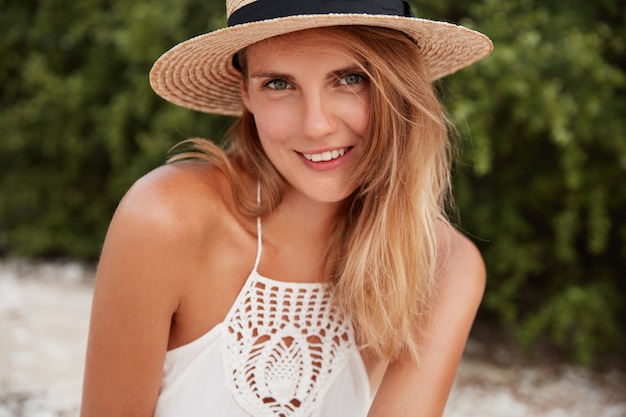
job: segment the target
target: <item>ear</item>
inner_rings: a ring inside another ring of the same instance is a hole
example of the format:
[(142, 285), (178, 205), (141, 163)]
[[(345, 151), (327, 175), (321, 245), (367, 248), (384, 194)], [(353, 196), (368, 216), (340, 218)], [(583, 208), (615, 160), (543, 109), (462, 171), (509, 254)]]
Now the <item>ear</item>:
[(242, 78), (240, 82), (240, 89), (243, 103), (246, 109), (251, 113), (252, 113), (250, 102), (248, 85)]

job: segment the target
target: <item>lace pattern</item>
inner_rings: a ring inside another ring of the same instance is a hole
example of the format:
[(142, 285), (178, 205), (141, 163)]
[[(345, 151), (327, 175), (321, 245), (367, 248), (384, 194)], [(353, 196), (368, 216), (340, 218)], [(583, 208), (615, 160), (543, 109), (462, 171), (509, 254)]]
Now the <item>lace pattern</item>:
[(339, 313), (333, 305), (332, 298), (327, 287), (320, 283), (287, 283), (267, 279), (254, 272), (249, 278), (225, 321), (224, 364), (233, 393), (240, 405), (254, 417), (305, 417), (311, 415), (319, 398), (324, 395), (335, 377), (347, 363), (350, 349), (355, 345), (351, 323)]

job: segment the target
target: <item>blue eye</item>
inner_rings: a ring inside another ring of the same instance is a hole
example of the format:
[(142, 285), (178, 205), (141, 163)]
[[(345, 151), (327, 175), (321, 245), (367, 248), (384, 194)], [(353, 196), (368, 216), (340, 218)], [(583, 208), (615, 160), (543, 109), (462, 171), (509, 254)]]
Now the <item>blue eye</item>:
[(362, 75), (354, 73), (350, 73), (345, 75), (340, 79), (340, 83), (346, 85), (354, 85), (358, 84), (364, 80), (364, 78)]
[(265, 83), (265, 86), (272, 89), (277, 90), (283, 90), (287, 89), (291, 86), (290, 85), (287, 81), (279, 79), (274, 79), (276, 80), (271, 80)]

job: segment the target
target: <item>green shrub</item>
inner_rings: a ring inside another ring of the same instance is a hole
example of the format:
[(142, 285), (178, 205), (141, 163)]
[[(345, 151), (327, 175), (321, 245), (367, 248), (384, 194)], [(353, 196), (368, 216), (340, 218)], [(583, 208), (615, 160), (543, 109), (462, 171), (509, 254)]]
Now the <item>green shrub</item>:
[(449, 110), (458, 124), (464, 140), (464, 164), (456, 177), (456, 192), (464, 229), (474, 236), (486, 260), (489, 277), (483, 308), (511, 328), (522, 344), (529, 346), (539, 339), (548, 339), (580, 362), (589, 363), (600, 353), (623, 349), (626, 324), (624, 315), (626, 251), (626, 188), (623, 184), (626, 171), (626, 77), (624, 72), (626, 52), (626, 18), (614, 4), (613, 8), (575, 2), (559, 5), (538, 1), (509, 2), (487, 0), (474, 3), (461, 23), (478, 27), (492, 37), (497, 48), (489, 59), (453, 76), (446, 82)]
[(73, 2), (50, 0), (41, 2), (5, 4), (0, 20), (5, 33), (0, 40), (1, 84), (4, 90), (0, 102), (0, 124), (3, 128), (0, 157), (3, 174), (0, 180), (0, 252), (31, 256), (65, 256), (96, 259), (111, 215), (124, 191), (140, 176), (163, 162), (168, 149), (175, 143), (191, 135), (216, 136), (224, 127), (224, 120), (174, 107), (155, 95), (149, 87), (147, 75), (154, 60), (165, 50), (180, 40), (222, 25), (225, 15), (216, 2), (185, 1), (135, 2), (92, 0)]
[[(626, 168), (626, 19), (619, 1), (584, 2), (580, 0), (565, 2), (486, 0), (456, 1), (422, 0), (415, 9), (422, 16), (458, 22), (489, 34), (497, 47), (490, 58), (443, 80), (444, 104), (459, 127), (464, 157), (455, 175), (455, 192), (461, 216), (460, 227), (472, 237), (484, 255), (488, 270), (488, 286), (480, 316), (507, 325), (526, 348), (545, 338), (576, 360), (591, 364), (601, 353), (624, 350), (626, 282), (626, 188), (622, 185)], [(231, 120), (180, 109), (162, 100), (149, 89), (147, 74), (152, 64), (161, 53), (179, 41), (224, 25), (223, 0), (164, 0), (159, 2), (86, 0), (78, 2), (49, 0), (5, 3), (0, 19), (3, 35), (0, 39), (0, 124), (3, 128), (0, 144), (0, 254), (39, 257), (62, 256), (96, 260), (109, 220), (120, 198), (135, 179), (163, 162), (169, 147), (188, 136), (219, 138)]]

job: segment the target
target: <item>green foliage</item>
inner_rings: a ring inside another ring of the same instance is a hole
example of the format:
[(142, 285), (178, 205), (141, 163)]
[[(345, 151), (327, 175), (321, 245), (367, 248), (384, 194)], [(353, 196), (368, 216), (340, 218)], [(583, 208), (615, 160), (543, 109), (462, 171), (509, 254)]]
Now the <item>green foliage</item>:
[(606, 351), (608, 347), (616, 348), (616, 336), (622, 332), (618, 323), (612, 319), (616, 313), (615, 309), (620, 301), (613, 288), (604, 281), (598, 280), (600, 282), (589, 284), (586, 288), (571, 284), (556, 294), (546, 303), (541, 303), (536, 311), (531, 314), (517, 330), (517, 336), (523, 347), (527, 349), (531, 348), (536, 340), (540, 339), (546, 333), (556, 345), (564, 351), (573, 353), (579, 362), (588, 364), (593, 362), (598, 352)]
[(33, 256), (49, 256), (62, 255), (95, 259), (113, 210), (126, 189), (142, 174), (163, 162), (168, 148), (176, 142), (191, 135), (208, 135), (223, 128), (224, 121), (176, 108), (157, 97), (149, 87), (147, 75), (152, 64), (159, 55), (178, 41), (222, 25), (224, 18), (223, 5), (191, 0), (187, 1), (135, 2), (92, 0), (74, 2), (48, 0), (26, 3), (13, 2), (4, 6), (1, 21), (5, 33), (0, 42), (0, 82), (3, 92), (0, 102), (0, 123), (3, 127), (3, 139), (0, 143), (0, 165), (3, 169), (0, 185), (0, 251)]
[(624, 334), (626, 243), (626, 189), (622, 183), (626, 169), (626, 113), (625, 38), (626, 16), (609, 1), (602, 4), (486, 0), (471, 2), (461, 23), (490, 34), (496, 49), (490, 58), (451, 77), (446, 82), (448, 107), (464, 138), (464, 165), (456, 178), (456, 192), (464, 228), (475, 236), (488, 266), (488, 287), (483, 306), (516, 332), (519, 341), (528, 346), (539, 339), (548, 339), (582, 363), (591, 363), (594, 357), (603, 351), (623, 348)]
[[(462, 228), (476, 239), (488, 267), (488, 285), (481, 317), (494, 318), (514, 331), (522, 345), (530, 348), (539, 340), (548, 340), (581, 362), (590, 363), (603, 352), (623, 349), (626, 330), (626, 216), (626, 188), (621, 184), (626, 170), (626, 16), (619, 1), (481, 0), (456, 1), (422, 0), (414, 8), (420, 16), (457, 22), (489, 34), (496, 47), (490, 58), (443, 80), (444, 104), (459, 127), (464, 153), (454, 181)], [(33, 256), (68, 256), (95, 260), (113, 210), (126, 189), (140, 176), (163, 162), (170, 145), (190, 136), (220, 137), (229, 120), (180, 109), (162, 100), (150, 90), (147, 75), (152, 64), (161, 53), (179, 41), (224, 25), (223, 0), (164, 0), (159, 2), (86, 0), (75, 2), (45, 0), (38, 2), (4, 2), (0, 22), (4, 34), (0, 40), (0, 124), (4, 129), (0, 145), (0, 253)]]

